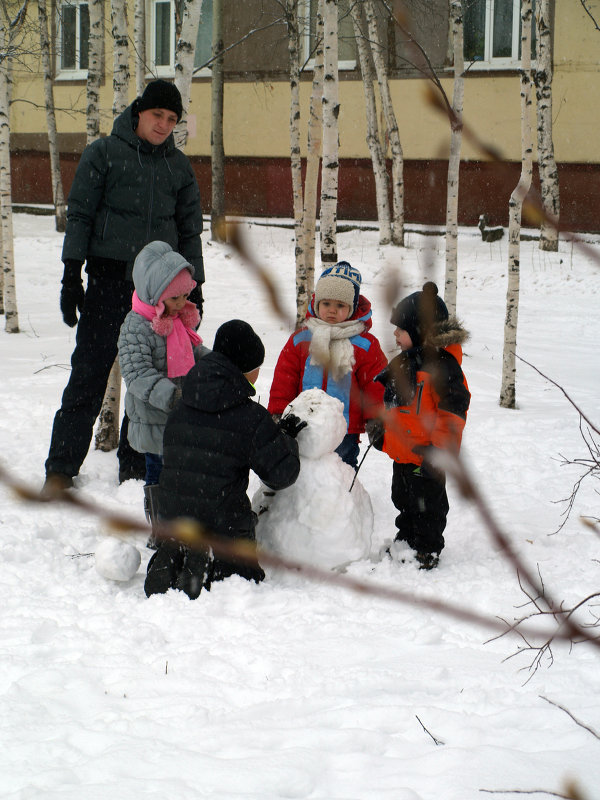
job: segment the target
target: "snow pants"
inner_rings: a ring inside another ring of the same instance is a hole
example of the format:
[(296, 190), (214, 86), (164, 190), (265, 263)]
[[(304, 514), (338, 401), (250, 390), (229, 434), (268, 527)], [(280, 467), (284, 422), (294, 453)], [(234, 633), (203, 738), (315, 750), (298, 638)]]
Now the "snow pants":
[[(117, 345), (121, 324), (131, 308), (133, 285), (130, 281), (88, 275), (88, 282), (83, 309), (77, 326), (76, 345), (71, 358), (71, 375), (62, 397), (61, 407), (55, 415), (48, 457), (45, 465), (46, 473), (57, 472), (73, 477), (77, 475), (89, 449), (95, 422), (101, 408), (109, 374), (117, 354)], [(132, 449), (127, 439), (128, 419), (124, 417), (121, 429), (118, 456), (121, 471), (140, 462), (143, 471), (144, 457)]]
[(440, 553), (445, 544), (443, 534), (446, 524), (449, 505), (444, 481), (435, 480), (422, 469), (414, 464), (400, 464), (394, 461), (391, 496), (395, 507), (400, 512), (395, 521), (397, 528), (396, 541), (407, 541), (411, 548), (420, 553)]

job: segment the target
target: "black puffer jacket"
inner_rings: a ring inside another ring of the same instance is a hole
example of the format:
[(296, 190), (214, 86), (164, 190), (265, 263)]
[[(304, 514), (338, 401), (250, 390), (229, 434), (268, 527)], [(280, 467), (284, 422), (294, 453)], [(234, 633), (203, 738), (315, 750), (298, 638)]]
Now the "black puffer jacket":
[(195, 279), (201, 284), (204, 280), (201, 239), (202, 214), (198, 184), (188, 158), (176, 148), (172, 134), (160, 146), (154, 146), (137, 136), (134, 130), (134, 102), (115, 119), (111, 134), (90, 144), (82, 154), (68, 198), (67, 224), (61, 260), (88, 261), (88, 272), (94, 272), (94, 262), (107, 260), (122, 262), (123, 278), (131, 279), (131, 269), (136, 255), (149, 242), (155, 240), (166, 241), (195, 267)]
[(239, 370), (222, 354), (210, 351), (191, 369), (184, 382), (182, 399), (169, 416), (163, 438), (164, 465), (160, 477), (159, 504), (161, 518), (169, 520), (183, 515), (194, 518), (219, 535), (254, 539), (255, 517), (247, 494), (249, 470), (253, 470), (265, 484), (276, 491), (292, 485), (299, 474), (300, 465), (297, 442), (279, 429), (265, 408), (250, 400), (256, 391)]

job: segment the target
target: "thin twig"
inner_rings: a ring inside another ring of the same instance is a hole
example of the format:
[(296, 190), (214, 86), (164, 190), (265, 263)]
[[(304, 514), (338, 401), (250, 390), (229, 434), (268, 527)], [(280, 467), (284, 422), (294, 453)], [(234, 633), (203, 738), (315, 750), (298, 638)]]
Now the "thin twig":
[(550, 704), (558, 708), (564, 712), (579, 726), (583, 728), (593, 735), (595, 738), (600, 739), (600, 734), (595, 730), (591, 727), (585, 724), (575, 717), (570, 711), (560, 704), (547, 698), (544, 696), (540, 695), (540, 698), (544, 700)]

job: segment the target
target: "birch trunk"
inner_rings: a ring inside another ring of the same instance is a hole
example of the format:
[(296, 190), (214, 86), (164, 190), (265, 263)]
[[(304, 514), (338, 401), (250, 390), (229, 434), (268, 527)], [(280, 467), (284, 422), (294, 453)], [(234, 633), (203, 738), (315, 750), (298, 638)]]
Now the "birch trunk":
[(175, 84), (181, 94), (183, 109), (183, 117), (176, 127), (174, 133), (176, 146), (181, 150), (185, 148), (188, 133), (187, 126), (187, 113), (189, 105), (197, 35), (201, 18), (202, 0), (183, 0), (182, 6), (181, 27), (180, 34), (177, 40), (175, 51)]
[(223, 52), (223, 11), (222, 0), (213, 0), (212, 39), (212, 57), (215, 59), (212, 64), (211, 93), (211, 192), (212, 196), (211, 211), (211, 238), (216, 241), (225, 241), (225, 164), (223, 122), (224, 100), (224, 83), (223, 56), (217, 55)]
[[(128, 55), (127, 17), (125, 0), (111, 0), (111, 19), (113, 46), (113, 116), (120, 114), (128, 105), (129, 74)], [(95, 437), (95, 448), (104, 451), (110, 451), (117, 448), (119, 440), (119, 429), (121, 390), (122, 381), (118, 357), (112, 367), (108, 379), (101, 409), (99, 414)]]
[(111, 0), (111, 16), (113, 55), (113, 118), (124, 111), (128, 104), (128, 95), (130, 75), (129, 70), (129, 57), (126, 0)]
[(350, 10), (355, 34), (365, 97), (367, 130), (367, 135), (366, 139), (370, 152), (375, 183), (377, 214), (379, 225), (379, 245), (388, 245), (391, 240), (391, 223), (388, 191), (389, 183), (384, 151), (380, 140), (377, 119), (377, 110), (373, 79), (373, 70), (368, 46), (363, 31), (364, 27), (361, 6), (357, 3), (352, 3)]
[(90, 0), (88, 5), (90, 22), (89, 39), (89, 62), (86, 87), (87, 95), (86, 124), (87, 144), (93, 143), (100, 135), (100, 122), (99, 93), (102, 75), (102, 46), (103, 12), (102, 0)]
[(544, 212), (549, 219), (555, 221), (554, 225), (549, 221), (543, 220), (541, 226), (539, 248), (545, 251), (558, 251), (558, 224), (560, 213), (559, 178), (554, 154), (553, 139), (552, 100), (553, 56), (550, 0), (538, 0), (536, 10), (537, 37), (536, 42), (536, 57), (537, 67), (534, 74), (536, 89), (537, 111), (537, 133), (538, 167)]
[(338, 0), (324, 0), (324, 71), (322, 105), (323, 123), (323, 152), (321, 174), (320, 239), (321, 247), (321, 260), (323, 264), (337, 262), (337, 208), (339, 157), (338, 153), (339, 147), (338, 119), (339, 113), (338, 86)]
[(136, 96), (139, 97), (143, 92), (145, 87), (146, 61), (146, 38), (145, 15), (145, 0), (135, 0), (134, 5), (134, 41), (135, 59), (134, 63)]
[(290, 111), (289, 124), (290, 146), (290, 161), (294, 218), (295, 248), (296, 304), (297, 311), (296, 318), (297, 325), (301, 324), (307, 305), (306, 265), (304, 247), (304, 201), (303, 197), (300, 122), (301, 118), (300, 99), (300, 37), (298, 7), (298, 0), (286, 0), (286, 17), (288, 32), (288, 45), (290, 88)]
[(531, 186), (533, 139), (531, 120), (532, 90), (531, 51), (532, 0), (521, 0), (521, 80), (520, 84), (521, 106), (521, 143), (522, 147), (521, 172), (518, 184), (511, 195), (509, 206), (508, 281), (502, 371), (502, 381), (500, 397), (500, 406), (507, 408), (516, 408), (516, 345), (519, 298), (520, 264), (520, 233), (523, 202)]
[(60, 155), (58, 147), (52, 76), (48, 22), (46, 0), (38, 0), (38, 20), (40, 31), (40, 38), (41, 60), (44, 79), (44, 93), (46, 112), (46, 119), (48, 130), (48, 140), (53, 200), (55, 211), (55, 227), (58, 232), (64, 232), (66, 227), (66, 207), (60, 165)]
[(446, 223), (446, 266), (444, 299), (450, 313), (456, 314), (457, 284), (458, 209), (461, 144), (462, 140), (462, 120), (464, 93), (463, 19), (462, 0), (450, 0), (450, 14), (453, 38), (454, 66), (453, 99), (452, 107), (454, 115), (451, 127), (450, 149), (448, 167)]
[(392, 243), (399, 246), (404, 246), (404, 205), (403, 154), (396, 117), (393, 108), (385, 58), (385, 50), (381, 43), (374, 7), (372, 0), (364, 0), (364, 8), (372, 54), (377, 78), (382, 106), (392, 157), (392, 194), (393, 202)]
[(323, 0), (319, 0), (317, 5), (315, 54), (308, 123), (306, 168), (304, 188), (304, 245), (307, 301), (306, 308), (297, 311), (301, 316), (299, 321), (303, 322), (310, 297), (314, 288), (314, 273), (316, 246), (316, 229), (318, 190), (318, 181), (321, 162), (323, 126), (322, 113), (322, 102), (324, 67), (324, 45)]
[(26, 0), (18, 9), (14, 18), (10, 19), (6, 14), (2, 15), (0, 26), (0, 239), (2, 250), (2, 266), (0, 288), (0, 311), (5, 314), (5, 329), (7, 333), (19, 333), (19, 327), (16, 291), (13, 232), (10, 148), (10, 110), (12, 83), (12, 59), (10, 54), (17, 49), (17, 40), (20, 36), (26, 17), (28, 4)]

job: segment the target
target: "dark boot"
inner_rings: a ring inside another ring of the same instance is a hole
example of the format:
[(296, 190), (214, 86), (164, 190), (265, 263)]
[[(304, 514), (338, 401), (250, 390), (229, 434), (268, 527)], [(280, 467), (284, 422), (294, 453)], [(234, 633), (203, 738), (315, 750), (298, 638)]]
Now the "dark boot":
[(202, 589), (210, 590), (212, 567), (212, 559), (207, 550), (197, 549), (192, 550), (185, 547), (185, 556), (183, 566), (177, 578), (175, 588), (185, 592), (190, 599), (196, 599), (199, 595)]
[(184, 558), (184, 548), (172, 541), (163, 541), (149, 561), (144, 587), (145, 592), (148, 597), (154, 594), (165, 593), (170, 589), (175, 587), (178, 576), (183, 566)]
[(158, 485), (144, 485), (144, 509), (147, 521), (152, 525), (152, 532), (147, 542), (147, 547), (156, 550), (158, 543), (158, 538), (156, 534), (156, 530), (158, 522)]

